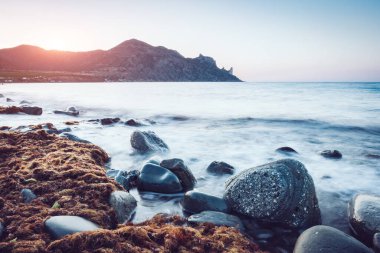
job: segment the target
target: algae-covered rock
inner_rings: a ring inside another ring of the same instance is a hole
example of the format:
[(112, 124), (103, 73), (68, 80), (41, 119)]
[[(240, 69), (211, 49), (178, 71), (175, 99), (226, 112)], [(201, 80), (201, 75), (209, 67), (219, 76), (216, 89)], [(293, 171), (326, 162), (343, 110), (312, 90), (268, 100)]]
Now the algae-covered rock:
[(123, 191), (116, 191), (111, 193), (110, 198), (109, 200), (110, 204), (115, 211), (118, 222), (119, 223), (124, 223), (130, 220), (131, 217), (135, 210), (137, 205), (137, 201), (136, 200), (132, 195), (127, 192)]

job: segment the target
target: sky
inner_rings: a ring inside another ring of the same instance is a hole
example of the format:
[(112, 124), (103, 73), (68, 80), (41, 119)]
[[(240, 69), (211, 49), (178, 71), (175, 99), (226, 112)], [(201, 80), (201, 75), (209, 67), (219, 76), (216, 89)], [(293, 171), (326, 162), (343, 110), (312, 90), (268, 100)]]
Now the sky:
[(109, 49), (128, 39), (135, 38), (156, 46), (163, 46), (176, 50), (186, 57), (197, 57), (200, 53), (215, 58), (219, 67), (234, 68), (234, 74), (245, 81), (264, 82), (380, 81), (380, 0), (221, 0), (56, 0), (0, 0), (0, 48), (14, 47), (23, 44), (37, 45), (43, 48), (76, 51), (86, 51), (96, 49)]

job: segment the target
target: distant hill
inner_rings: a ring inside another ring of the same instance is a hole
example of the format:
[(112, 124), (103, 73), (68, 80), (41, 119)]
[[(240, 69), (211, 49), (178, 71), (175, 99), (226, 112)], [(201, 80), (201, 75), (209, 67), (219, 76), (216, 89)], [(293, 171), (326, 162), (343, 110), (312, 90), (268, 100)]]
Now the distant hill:
[(84, 52), (71, 52), (51, 50), (45, 50), (36, 46), (22, 45), (14, 48), (0, 49), (0, 81), (35, 81), (33, 82), (54, 81), (163, 81), (240, 81), (237, 77), (232, 74), (232, 69), (229, 71), (218, 68), (214, 59), (201, 55), (195, 58), (186, 58), (177, 52), (161, 46), (157, 47), (152, 46), (146, 43), (135, 39), (131, 39), (124, 42), (109, 50), (99, 50)]

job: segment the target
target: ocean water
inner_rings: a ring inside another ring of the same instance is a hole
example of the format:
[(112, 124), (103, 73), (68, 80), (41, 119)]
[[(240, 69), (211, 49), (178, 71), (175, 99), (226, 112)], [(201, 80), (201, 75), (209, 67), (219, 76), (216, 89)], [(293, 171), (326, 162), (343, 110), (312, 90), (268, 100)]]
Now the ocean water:
[[(237, 172), (278, 159), (293, 158), (303, 162), (313, 178), (320, 200), (323, 216), (332, 215), (327, 213), (337, 211), (345, 213), (342, 206), (336, 206), (326, 196), (333, 196), (344, 204), (355, 193), (365, 193), (380, 194), (380, 83), (78, 83), (50, 84), (9, 84), (0, 86), (0, 94), (5, 95), (0, 100), (0, 105), (14, 105), (25, 99), (41, 107), (45, 110), (42, 116), (18, 115), (0, 115), (0, 125), (16, 126), (49, 122), (53, 123), (59, 128), (67, 127), (62, 123), (69, 120), (80, 120), (81, 124), (72, 127), (72, 133), (101, 147), (112, 157), (110, 168), (126, 170), (140, 169), (144, 162), (153, 157), (136, 155), (130, 146), (130, 135), (136, 128), (120, 124), (108, 126), (87, 122), (87, 120), (109, 117), (120, 117), (123, 121), (132, 118), (140, 120), (151, 120), (157, 123), (139, 128), (139, 130), (152, 130), (166, 142), (170, 148), (170, 153), (154, 155), (155, 159), (174, 158), (182, 158), (191, 169), (198, 180), (197, 190), (222, 197), (225, 182), (228, 176), (217, 177), (206, 174), (206, 168), (213, 160), (224, 161), (234, 166)], [(146, 193), (142, 194), (133, 189), (132, 194), (140, 201), (133, 221), (142, 221), (160, 212), (181, 214), (180, 197), (160, 196)], [(319, 152), (326, 149), (336, 149), (342, 152), (343, 160), (329, 160), (320, 156)], [(63, 109), (70, 106), (74, 106), (81, 111), (79, 117), (52, 114), (52, 110)], [(274, 150), (282, 146), (290, 146), (300, 154), (289, 156), (278, 153)], [(334, 223), (339, 217), (325, 218), (325, 223)], [(13, 103), (6, 102), (5, 97), (13, 99)]]

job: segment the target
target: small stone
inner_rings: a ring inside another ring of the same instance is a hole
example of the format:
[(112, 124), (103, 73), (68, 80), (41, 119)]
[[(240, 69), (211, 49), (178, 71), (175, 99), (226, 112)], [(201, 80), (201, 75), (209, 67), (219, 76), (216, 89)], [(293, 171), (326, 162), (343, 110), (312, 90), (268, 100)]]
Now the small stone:
[(5, 96), (2, 94), (0, 94), (0, 98), (3, 98)]
[(183, 188), (177, 176), (169, 170), (160, 166), (153, 164), (147, 163), (142, 169), (138, 181), (137, 187), (139, 191), (144, 191), (162, 193), (170, 194), (173, 193), (178, 193), (183, 191)]
[(161, 161), (160, 166), (166, 168), (172, 172), (178, 177), (181, 182), (184, 192), (194, 189), (196, 182), (197, 182), (193, 174), (189, 168), (185, 165), (183, 160), (176, 158), (172, 158), (174, 159), (169, 159)]
[(137, 170), (133, 170), (131, 171), (118, 171), (118, 172), (114, 177), (116, 181), (120, 184), (128, 191), (133, 188), (137, 187), (138, 180), (140, 173), (141, 172)]
[(286, 154), (290, 154), (292, 153), (297, 154), (298, 152), (292, 148), (287, 146), (283, 147), (281, 147), (276, 149), (276, 151), (282, 153)]
[(373, 248), (376, 253), (380, 253), (380, 233), (376, 233), (373, 238)]
[(251, 233), (254, 238), (258, 240), (266, 240), (270, 239), (275, 236), (274, 235), (273, 231), (268, 229), (256, 229)]
[(35, 115), (41, 115), (43, 111), (42, 108), (35, 106), (22, 106), (21, 108), (22, 112), (26, 113), (24, 114)]
[(204, 223), (206, 222), (211, 223), (215, 225), (222, 226), (234, 227), (240, 230), (240, 231), (244, 231), (244, 226), (242, 222), (239, 217), (232, 215), (220, 212), (212, 211), (204, 211), (198, 214), (191, 215), (188, 219), (189, 222), (198, 223)]
[(27, 189), (23, 189), (22, 188), (21, 193), (24, 203), (29, 203), (36, 198), (38, 197), (31, 191), (33, 190)]
[[(5, 229), (3, 224), (0, 222), (0, 238), (1, 238), (3, 233)], [(1, 95), (1, 94), (0, 93), (0, 95)]]
[(66, 235), (71, 234), (78, 232), (92, 231), (96, 230), (100, 227), (94, 223), (83, 218), (78, 216), (53, 216), (45, 221), (45, 226), (50, 235), (55, 239), (59, 239)]
[(294, 253), (356, 253), (371, 253), (372, 251), (359, 241), (352, 237), (344, 233), (337, 229), (327, 226), (319, 225), (310, 228), (303, 232), (297, 240), (294, 250)]
[(104, 118), (100, 120), (100, 121), (102, 125), (110, 125), (116, 123), (120, 121), (120, 118)]
[(342, 154), (337, 150), (325, 150), (321, 152), (320, 155), (326, 158), (335, 159), (340, 159), (342, 158)]
[(74, 141), (84, 143), (92, 143), (86, 140), (84, 140), (72, 134), (66, 132), (61, 134), (60, 135), (60, 136), (68, 139)]
[(207, 167), (207, 171), (210, 173), (219, 175), (226, 174), (233, 174), (235, 169), (234, 168), (234, 167), (224, 162), (220, 161), (214, 161)]
[(6, 102), (13, 102), (15, 101), (9, 98), (6, 98)]
[(126, 121), (125, 124), (126, 125), (135, 127), (139, 127), (144, 126), (144, 124), (134, 119), (130, 119)]
[(352, 199), (349, 204), (348, 209), (349, 220), (351, 228), (356, 235), (360, 239), (367, 244), (372, 244), (374, 234), (380, 232), (380, 196), (371, 195), (365, 194), (356, 194)]
[(55, 110), (54, 109), (53, 113), (58, 114), (62, 114), (72, 116), (78, 116), (79, 114), (79, 109), (78, 111), (75, 107), (71, 106), (73, 107), (69, 107), (65, 110), (67, 111)]
[(130, 141), (133, 148), (137, 151), (144, 154), (144, 153), (157, 152), (165, 152), (169, 150), (169, 148), (165, 142), (157, 136), (154, 132), (150, 131), (134, 131), (131, 136), (131, 140)]
[(128, 192), (122, 191), (115, 191), (111, 193), (109, 201), (110, 204), (115, 211), (118, 222), (118, 223), (122, 224), (130, 220), (132, 215), (134, 212), (137, 206), (137, 202), (135, 198), (130, 194)]
[(195, 191), (188, 191), (185, 195), (183, 201), (182, 206), (185, 211), (189, 213), (199, 213), (205, 211), (215, 211), (227, 213), (230, 211), (224, 200), (221, 198), (203, 193)]
[(30, 104), (32, 103), (26, 100), (22, 100), (19, 104)]

